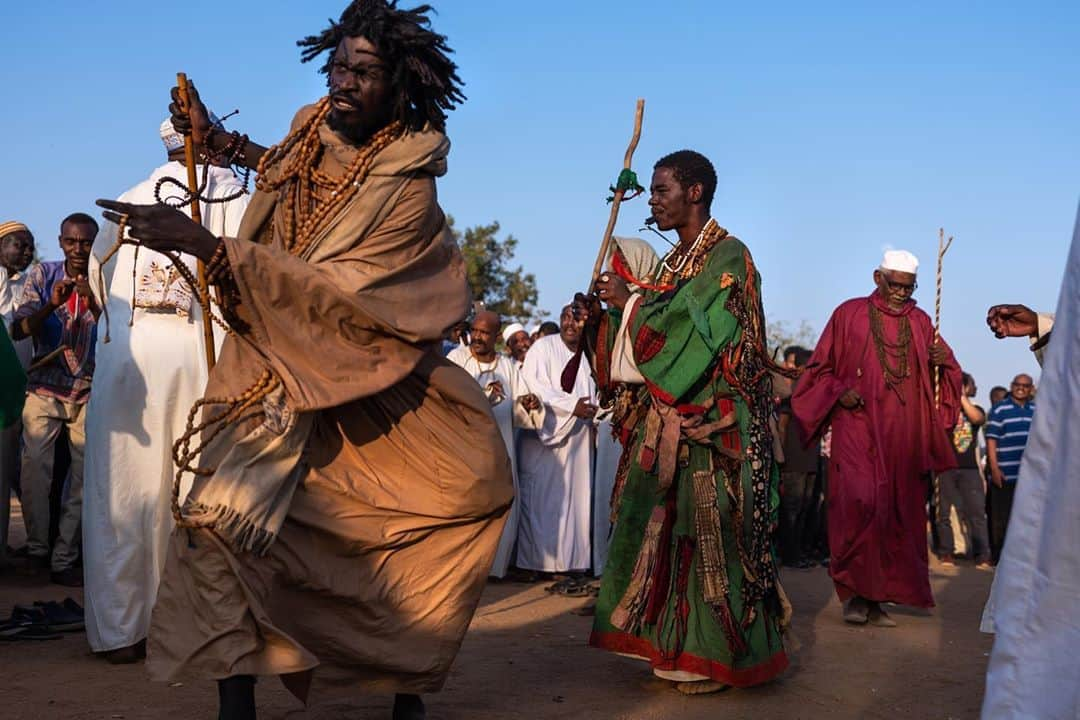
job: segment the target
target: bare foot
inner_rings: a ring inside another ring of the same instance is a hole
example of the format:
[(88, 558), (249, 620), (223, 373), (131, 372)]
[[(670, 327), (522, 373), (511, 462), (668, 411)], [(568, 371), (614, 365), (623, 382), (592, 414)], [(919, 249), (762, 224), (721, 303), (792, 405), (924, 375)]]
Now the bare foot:
[(702, 681), (686, 682), (679, 682), (675, 684), (676, 690), (685, 695), (693, 695), (714, 693), (726, 690), (729, 686), (723, 683), (707, 680)]

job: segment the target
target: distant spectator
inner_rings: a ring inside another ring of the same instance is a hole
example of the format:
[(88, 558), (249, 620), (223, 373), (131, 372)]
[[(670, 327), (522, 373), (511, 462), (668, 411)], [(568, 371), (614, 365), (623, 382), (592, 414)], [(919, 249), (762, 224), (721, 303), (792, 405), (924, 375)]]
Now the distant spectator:
[(1020, 374), (1015, 377), (1011, 385), (1010, 394), (1003, 401), (992, 408), (986, 427), (987, 456), (991, 479), (991, 549), (994, 562), (998, 560), (1005, 541), (1009, 516), (1011, 512), (1017, 477), (1036, 404), (1030, 400), (1034, 384), (1030, 375)]
[(955, 507), (960, 518), (968, 527), (972, 546), (972, 556), (980, 569), (990, 569), (990, 552), (983, 485), (976, 455), (978, 430), (986, 422), (986, 412), (971, 401), (978, 391), (975, 382), (971, 375), (964, 373), (962, 383), (961, 410), (952, 437), (958, 465), (956, 469), (945, 471), (938, 476), (937, 528), (939, 541), (939, 557), (944, 566), (954, 565), (955, 541), (951, 519), (952, 511)]
[(537, 339), (553, 335), (560, 334), (560, 325), (552, 321), (545, 321), (540, 326), (537, 332)]
[[(805, 531), (811, 514), (820, 456), (820, 443), (814, 440), (809, 448), (804, 447), (798, 436), (797, 427), (791, 422), (792, 416), (789, 396), (781, 401), (779, 412), (779, 434), (783, 442), (783, 464), (781, 469), (780, 550), (783, 564), (790, 567), (807, 568), (817, 564), (806, 557), (807, 553), (803, 543)], [(783, 366), (790, 368), (804, 368), (812, 353), (808, 350), (797, 345), (785, 349)]]

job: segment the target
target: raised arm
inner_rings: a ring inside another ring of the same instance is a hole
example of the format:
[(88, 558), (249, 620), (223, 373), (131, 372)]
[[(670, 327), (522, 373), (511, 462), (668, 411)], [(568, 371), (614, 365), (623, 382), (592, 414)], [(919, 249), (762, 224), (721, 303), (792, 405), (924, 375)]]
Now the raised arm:
[(236, 164), (252, 169), (256, 169), (260, 160), (268, 148), (248, 140), (242, 143), (242, 148), (232, 147), (239, 140), (243, 141), (244, 136), (239, 133), (231, 133), (215, 127), (211, 124), (208, 112), (192, 82), (188, 86), (190, 106), (189, 112), (182, 111), (179, 99), (179, 88), (173, 87), (171, 91), (172, 101), (169, 106), (171, 121), (175, 129), (182, 134), (192, 136), (196, 143), (215, 155), (228, 154), (231, 164)]

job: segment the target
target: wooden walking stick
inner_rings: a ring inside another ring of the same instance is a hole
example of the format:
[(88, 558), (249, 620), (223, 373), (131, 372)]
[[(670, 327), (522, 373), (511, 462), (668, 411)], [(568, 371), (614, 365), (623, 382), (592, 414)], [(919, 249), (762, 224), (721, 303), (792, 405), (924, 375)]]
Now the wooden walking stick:
[[(202, 224), (197, 171), (195, 145), (191, 133), (184, 136), (185, 156), (188, 189), (191, 197), (190, 212), (192, 220), (198, 224)], [(207, 367), (208, 371), (213, 369), (216, 360), (212, 317), (204, 317), (203, 322), (203, 334)], [(179, 72), (177, 76), (177, 84), (181, 109), (187, 114), (190, 110), (190, 104), (188, 80), (185, 73)], [(198, 291), (203, 298), (210, 297), (207, 284), (205, 263), (200, 259), (197, 263)]]
[(610, 247), (619, 212), (620, 204), (626, 199), (626, 195), (629, 190), (634, 190), (632, 198), (644, 191), (638, 183), (636, 176), (631, 169), (632, 158), (639, 142), (642, 129), (645, 99), (637, 99), (635, 118), (632, 137), (624, 157), (623, 168), (616, 183), (612, 188), (611, 209), (598, 256), (594, 265), (588, 292), (591, 294), (595, 292), (595, 286), (603, 269), (604, 264), (610, 251)]
[[(944, 228), (939, 228), (939, 243), (937, 259), (935, 311), (934, 328), (934, 345), (940, 341), (940, 333), (942, 289), (942, 281), (943, 259), (953, 240), (950, 235), (946, 242)], [(934, 379), (934, 395), (935, 407), (940, 407), (940, 368), (935, 366)]]
[[(645, 99), (637, 99), (633, 133), (624, 158), (623, 166), (615, 185), (610, 188), (613, 194), (608, 200), (611, 204), (610, 214), (590, 281), (587, 294), (592, 296), (596, 291), (596, 285), (610, 250), (614, 230), (618, 216), (620, 204), (624, 201), (641, 194), (644, 190), (638, 183), (637, 178), (631, 169), (632, 158), (639, 142), (642, 129)], [(560, 379), (560, 385), (565, 393), (573, 389), (586, 342), (581, 341), (576, 352), (562, 372)], [(634, 192), (627, 197), (629, 190)]]

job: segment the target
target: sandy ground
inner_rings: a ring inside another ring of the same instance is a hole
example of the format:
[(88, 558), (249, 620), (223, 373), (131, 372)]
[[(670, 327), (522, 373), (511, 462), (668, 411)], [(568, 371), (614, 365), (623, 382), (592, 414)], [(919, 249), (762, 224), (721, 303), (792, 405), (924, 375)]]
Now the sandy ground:
[[(429, 719), (491, 718), (581, 718), (710, 720), (848, 718), (961, 719), (978, 717), (991, 638), (978, 632), (979, 619), (992, 575), (963, 565), (947, 575), (933, 565), (932, 582), (938, 606), (934, 611), (893, 608), (898, 629), (845, 626), (825, 570), (785, 571), (782, 579), (795, 607), (794, 632), (801, 646), (784, 676), (767, 686), (686, 698), (650, 675), (644, 664), (585, 646), (592, 620), (572, 613), (586, 601), (548, 595), (541, 584), (489, 584), (444, 692), (426, 698)], [(148, 681), (142, 665), (113, 666), (91, 655), (83, 634), (71, 634), (57, 640), (0, 643), (0, 717), (10, 720), (216, 718), (216, 687), (211, 683), (172, 685)], [(266, 678), (256, 686), (261, 720), (388, 720), (390, 697), (317, 698), (305, 709), (274, 678)], [(48, 584), (46, 574), (36, 578), (9, 573), (0, 575), (0, 616), (6, 617), (14, 604), (72, 596), (81, 603), (82, 592)]]

